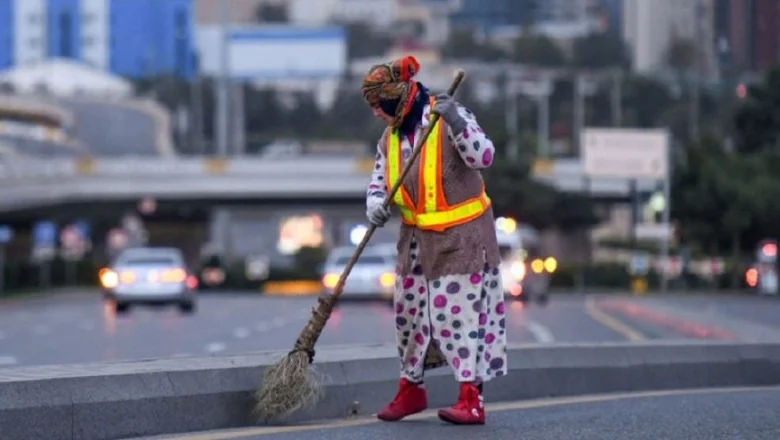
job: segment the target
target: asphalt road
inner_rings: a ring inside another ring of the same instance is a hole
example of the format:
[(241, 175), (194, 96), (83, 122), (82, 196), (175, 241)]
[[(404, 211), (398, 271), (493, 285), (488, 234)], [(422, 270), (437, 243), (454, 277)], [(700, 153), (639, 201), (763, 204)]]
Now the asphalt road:
[[(134, 308), (126, 315), (116, 316), (98, 294), (78, 293), (32, 299), (0, 302), (0, 366), (89, 363), (181, 356), (236, 354), (256, 351), (289, 349), (308, 319), (311, 308), (317, 301), (311, 297), (265, 297), (254, 293), (237, 294), (217, 293), (201, 294), (197, 313), (189, 316), (180, 314), (176, 308)], [(683, 337), (667, 329), (654, 328), (643, 323), (627, 324), (593, 309), (581, 295), (552, 297), (547, 307), (510, 301), (508, 308), (508, 338), (510, 343), (535, 343), (620, 341), (640, 339)], [(394, 342), (394, 320), (391, 306), (381, 303), (342, 303), (333, 313), (318, 346)]]
[(319, 424), (283, 427), (264, 427), (166, 437), (182, 440), (318, 440), (324, 438), (336, 440), (392, 440), (400, 438), (410, 438), (432, 440), (454, 440), (484, 438), (495, 440), (773, 440), (780, 438), (780, 420), (777, 416), (777, 409), (780, 405), (780, 388), (679, 391), (578, 397), (517, 402), (488, 405), (487, 423), (483, 426), (452, 426), (440, 422), (432, 410), (401, 422), (387, 423), (368, 418), (336, 421)]

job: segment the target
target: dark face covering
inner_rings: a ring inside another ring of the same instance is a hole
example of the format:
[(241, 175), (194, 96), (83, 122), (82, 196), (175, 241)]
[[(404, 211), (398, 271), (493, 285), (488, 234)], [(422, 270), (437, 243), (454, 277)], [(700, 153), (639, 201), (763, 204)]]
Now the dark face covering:
[[(429, 102), (429, 92), (422, 84), (418, 82), (417, 93), (413, 100), (411, 108), (403, 119), (398, 127), (399, 134), (408, 135), (413, 133), (417, 126), (421, 121), (425, 105)], [(398, 98), (393, 100), (384, 100), (380, 102), (379, 106), (387, 115), (395, 115), (400, 101)]]

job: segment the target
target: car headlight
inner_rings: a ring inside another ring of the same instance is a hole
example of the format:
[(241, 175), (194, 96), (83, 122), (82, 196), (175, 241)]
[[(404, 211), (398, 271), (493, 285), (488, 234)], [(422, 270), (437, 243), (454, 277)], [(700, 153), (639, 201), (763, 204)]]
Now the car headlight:
[(526, 268), (524, 262), (519, 261), (513, 263), (510, 267), (510, 271), (513, 276), (518, 280), (523, 280), (526, 274)]
[(391, 272), (388, 272), (381, 274), (379, 278), (379, 282), (382, 287), (389, 288), (394, 286), (395, 284), (395, 274)]
[(327, 288), (334, 288), (337, 284), (339, 280), (339, 275), (338, 275), (334, 273), (329, 273), (325, 275), (324, 274), (322, 281), (323, 285)]
[(119, 277), (117, 273), (109, 269), (105, 268), (99, 272), (99, 279), (101, 284), (103, 288), (111, 289), (117, 287), (119, 283)]

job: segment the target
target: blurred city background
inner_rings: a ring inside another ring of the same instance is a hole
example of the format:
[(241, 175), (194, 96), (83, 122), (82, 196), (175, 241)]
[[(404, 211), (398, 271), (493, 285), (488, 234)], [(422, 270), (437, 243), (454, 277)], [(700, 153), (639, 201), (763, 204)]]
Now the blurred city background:
[[(776, 239), (780, 234), (780, 157), (780, 69), (780, 3), (774, 0), (0, 0), (0, 292), (9, 296), (55, 288), (110, 290), (125, 281), (111, 267), (123, 249), (164, 246), (182, 251), (188, 288), (290, 295), (319, 293), (334, 283), (330, 253), (356, 244), (366, 227), (364, 195), (382, 127), (360, 98), (359, 85), (371, 65), (409, 54), (423, 65), (418, 79), (435, 91), (445, 91), (457, 67), (468, 72), (456, 98), (472, 110), (497, 147), (498, 160), (485, 176), (502, 232), (520, 239), (522, 274), (545, 275), (543, 291), (672, 290), (777, 293)], [(372, 244), (393, 244), (398, 228), (391, 224), (375, 234)], [(384, 272), (378, 277), (382, 290), (394, 283)], [(237, 314), (247, 306), (235, 298)]]

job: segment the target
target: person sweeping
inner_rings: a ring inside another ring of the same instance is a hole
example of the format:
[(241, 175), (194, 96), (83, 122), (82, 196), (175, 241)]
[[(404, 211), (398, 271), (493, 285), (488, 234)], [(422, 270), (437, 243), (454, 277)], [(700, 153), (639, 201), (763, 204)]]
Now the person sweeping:
[(413, 79), (421, 67), (415, 58), (409, 56), (370, 69), (362, 84), (362, 95), (375, 116), (388, 125), (377, 145), (375, 165), (367, 192), (367, 217), (372, 224), (381, 227), (391, 218), (391, 209), (383, 207), (383, 201), (396, 181), (418, 138), (429, 125), (432, 113), (441, 116), (393, 201), (402, 221), (398, 245), (397, 280), (394, 294), (396, 335), (401, 366), (399, 387), (396, 397), (376, 415), (383, 421), (395, 421), (427, 409), (427, 395), (424, 386), (424, 371), (448, 364), (460, 386), (458, 400), (453, 406), (439, 411), (439, 419), (456, 424), (485, 424), (482, 383), (507, 374), (505, 309), (499, 268), (500, 259), (493, 212), (480, 170), (490, 167), (494, 159), (494, 145), (477, 122), (475, 115), (447, 94), (431, 95), (426, 87)]

